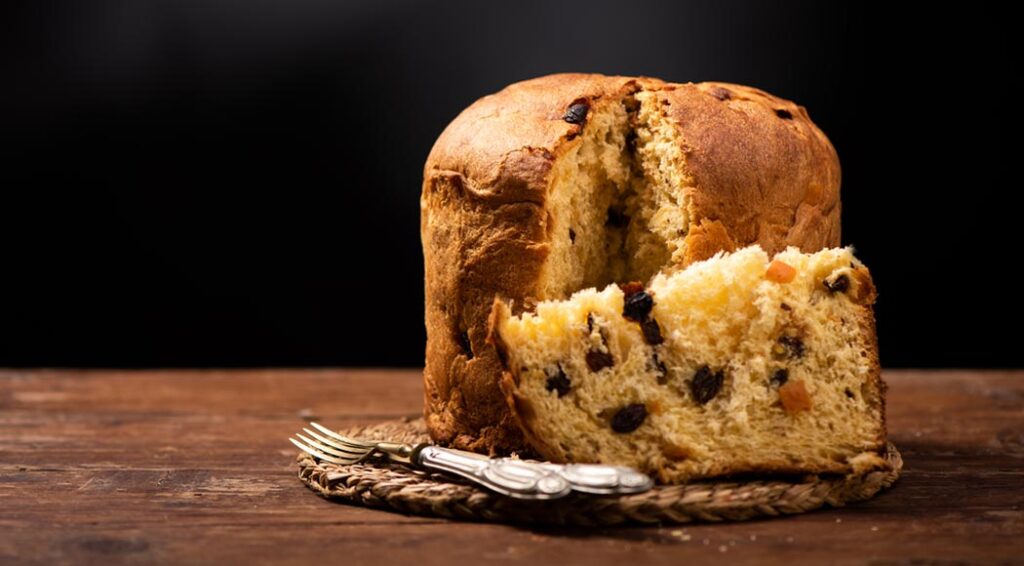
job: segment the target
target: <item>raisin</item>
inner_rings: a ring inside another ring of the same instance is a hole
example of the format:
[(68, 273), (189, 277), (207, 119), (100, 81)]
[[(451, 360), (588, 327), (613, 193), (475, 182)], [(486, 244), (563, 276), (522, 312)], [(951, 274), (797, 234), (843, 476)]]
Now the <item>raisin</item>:
[(660, 360), (656, 353), (654, 353), (650, 361), (650, 365), (656, 373), (656, 377), (658, 385), (665, 385), (668, 381), (668, 369), (664, 362)]
[(569, 228), (568, 232), (570, 241), (574, 244), (576, 237), (576, 232), (571, 228)]
[(853, 391), (849, 388), (845, 388), (844, 392), (847, 398), (851, 399), (855, 399), (855, 395)]
[(800, 358), (804, 356), (805, 352), (805, 346), (802, 340), (796, 336), (783, 335), (778, 338), (777, 344), (773, 350), (777, 358), (789, 357), (787, 358)]
[(585, 122), (589, 108), (588, 104), (584, 102), (576, 102), (569, 106), (562, 118), (565, 121), (571, 124), (578, 124), (582, 126)]
[(792, 119), (792, 115), (791, 112), (785, 109), (778, 109), (774, 112), (779, 118), (786, 119)]
[(612, 418), (611, 422), (611, 426), (614, 431), (620, 433), (629, 433), (634, 431), (642, 425), (647, 416), (647, 409), (645, 405), (641, 403), (635, 403), (626, 406), (618, 410)]
[(659, 324), (654, 318), (649, 318), (641, 323), (641, 329), (646, 342), (651, 345), (658, 345), (663, 343), (664, 341)]
[(770, 379), (770, 384), (773, 386), (778, 387), (786, 383), (789, 378), (789, 374), (788, 370), (784, 368), (776, 369)]
[(631, 294), (625, 298), (623, 311), (622, 314), (624, 318), (637, 322), (642, 322), (647, 319), (653, 307), (654, 303), (653, 298), (645, 291), (641, 291)]
[(709, 366), (705, 365), (699, 367), (690, 383), (690, 388), (694, 398), (699, 404), (704, 405), (712, 399), (719, 393), (724, 381), (724, 374), (722, 371), (712, 372)]
[(586, 355), (586, 363), (592, 372), (597, 372), (614, 365), (614, 360), (611, 353), (598, 350), (589, 350)]
[(561, 366), (557, 366), (557, 370), (553, 375), (549, 373), (546, 382), (546, 387), (547, 391), (557, 391), (557, 396), (562, 397), (571, 391), (571, 382)]
[(463, 331), (458, 334), (457, 338), (460, 346), (467, 358), (471, 360), (474, 356), (472, 349), (470, 340), (467, 331)]
[(593, 332), (594, 324), (594, 318), (592, 313), (588, 313), (587, 318), (587, 324), (588, 334), (592, 333)]
[(781, 309), (787, 311), (791, 311), (792, 309), (792, 307), (786, 303), (781, 303), (780, 306)]
[(830, 293), (845, 292), (849, 289), (850, 283), (849, 278), (846, 274), (842, 274), (830, 281), (827, 278), (823, 283)]
[(732, 92), (727, 89), (722, 87), (714, 87), (709, 93), (710, 95), (719, 100), (722, 101), (730, 100)]
[(606, 226), (615, 227), (623, 227), (629, 224), (630, 218), (622, 210), (615, 207), (608, 207), (607, 213)]
[(644, 291), (643, 284), (637, 281), (631, 281), (633, 282), (622, 283), (618, 283), (617, 285), (623, 293), (626, 298), (627, 298), (637, 293)]

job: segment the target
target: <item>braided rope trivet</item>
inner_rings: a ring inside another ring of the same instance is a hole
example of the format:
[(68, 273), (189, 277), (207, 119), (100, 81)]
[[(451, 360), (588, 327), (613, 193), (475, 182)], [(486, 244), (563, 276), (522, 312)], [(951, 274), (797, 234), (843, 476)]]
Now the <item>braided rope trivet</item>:
[[(371, 507), (388, 508), (406, 513), (468, 520), (565, 525), (610, 525), (630, 523), (672, 523), (734, 521), (806, 512), (827, 505), (838, 507), (850, 502), (867, 499), (896, 481), (902, 466), (902, 459), (895, 447), (889, 443), (886, 457), (890, 469), (840, 477), (807, 476), (802, 482), (777, 480), (695, 482), (685, 485), (661, 486), (642, 494), (614, 497), (572, 495), (557, 501), (520, 501), (497, 495), (449, 476), (412, 469), (402, 465), (381, 463), (342, 466), (316, 461), (305, 453), (299, 456), (299, 477), (309, 487), (326, 498), (351, 502)], [(342, 433), (356, 438), (385, 439), (413, 443), (428, 441), (422, 418), (409, 421), (393, 421), (347, 430)]]

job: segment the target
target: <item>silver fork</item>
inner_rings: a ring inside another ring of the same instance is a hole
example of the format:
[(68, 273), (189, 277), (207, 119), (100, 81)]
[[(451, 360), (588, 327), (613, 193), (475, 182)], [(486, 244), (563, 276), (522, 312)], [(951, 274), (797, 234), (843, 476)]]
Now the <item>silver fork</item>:
[(411, 463), (411, 457), (416, 449), (427, 444), (412, 446), (400, 443), (379, 441), (366, 441), (353, 439), (339, 434), (315, 422), (310, 422), (310, 426), (323, 433), (319, 434), (307, 428), (302, 429), (316, 441), (297, 433), (296, 435), (302, 442), (292, 438), (288, 439), (297, 447), (307, 453), (321, 460), (342, 465), (348, 465), (361, 462), (369, 458), (379, 451), (387, 455), (391, 460), (406, 463)]
[(510, 458), (490, 458), (478, 454), (422, 443), (415, 445), (385, 441), (371, 441), (348, 438), (314, 422), (309, 425), (320, 433), (303, 427), (306, 436), (300, 433), (288, 439), (301, 450), (322, 461), (343, 465), (360, 463), (378, 454), (392, 461), (457, 475), (501, 494), (520, 499), (553, 499), (563, 497), (573, 491), (598, 494), (625, 494), (645, 491), (654, 486), (649, 477), (628, 467), (587, 464), (562, 465)]

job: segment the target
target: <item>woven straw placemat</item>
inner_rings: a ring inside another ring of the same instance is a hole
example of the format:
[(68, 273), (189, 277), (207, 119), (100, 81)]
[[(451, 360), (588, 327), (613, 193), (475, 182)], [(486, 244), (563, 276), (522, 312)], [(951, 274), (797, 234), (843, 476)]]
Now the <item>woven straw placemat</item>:
[[(901, 455), (890, 443), (886, 457), (889, 469), (864, 474), (834, 477), (812, 476), (790, 481), (779, 479), (743, 481), (699, 481), (684, 485), (658, 486), (645, 493), (623, 496), (570, 495), (562, 499), (550, 501), (521, 501), (498, 495), (451, 476), (414, 469), (403, 465), (377, 462), (344, 466), (321, 462), (303, 453), (298, 458), (300, 479), (310, 488), (326, 498), (406, 513), (455, 519), (533, 524), (602, 526), (606, 525), (734, 521), (801, 513), (828, 505), (836, 507), (869, 498), (890, 485), (898, 478), (902, 465)], [(350, 437), (415, 443), (429, 441), (422, 419), (392, 421), (340, 431)]]

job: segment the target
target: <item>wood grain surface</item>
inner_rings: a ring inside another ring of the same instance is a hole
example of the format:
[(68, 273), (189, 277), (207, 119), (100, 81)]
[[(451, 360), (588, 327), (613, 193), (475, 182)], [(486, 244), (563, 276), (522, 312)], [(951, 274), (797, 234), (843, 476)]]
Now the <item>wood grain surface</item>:
[(423, 401), (419, 371), (398, 370), (88, 371), (0, 370), (0, 563), (231, 563), (462, 564), (519, 562), (599, 565), (727, 563), (904, 564), (1024, 563), (1024, 372), (930, 371), (888, 371), (890, 437), (906, 459), (903, 478), (889, 491), (866, 503), (786, 518), (735, 524), (597, 529), (536, 529), (413, 517), (333, 503), (318, 498), (299, 482), (288, 436), (311, 418), (337, 428), (419, 413)]

